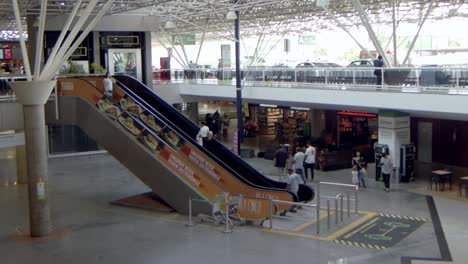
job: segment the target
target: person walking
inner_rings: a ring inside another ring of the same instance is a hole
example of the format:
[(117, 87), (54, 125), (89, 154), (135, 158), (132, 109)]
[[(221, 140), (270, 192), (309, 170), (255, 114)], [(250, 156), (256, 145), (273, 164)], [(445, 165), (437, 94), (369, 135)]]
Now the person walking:
[(383, 58), (380, 54), (377, 59), (373, 61), (374, 66), (376, 69), (374, 70), (374, 74), (376, 77), (376, 83), (377, 85), (381, 85), (382, 83), (382, 67), (384, 67)]
[(393, 165), (391, 157), (387, 154), (389, 153), (384, 153), (380, 161), (382, 175), (385, 187), (385, 191), (388, 192), (390, 187), (390, 177), (393, 170)]
[(228, 133), (229, 123), (230, 121), (227, 115), (225, 113), (222, 118), (222, 133), (223, 137), (227, 137)]
[(283, 177), (285, 176), (285, 169), (289, 154), (288, 153), (285, 148), (286, 147), (280, 147), (275, 153), (274, 164), (275, 168), (276, 166), (278, 170), (278, 174), (280, 178), (280, 181), (284, 181)]
[(113, 79), (110, 73), (111, 72), (106, 72), (106, 76), (103, 80), (104, 91), (106, 96), (110, 99), (114, 98), (113, 97), (113, 84), (116, 82), (115, 79)]
[(202, 123), (201, 121), (202, 126), (199, 131), (196, 137), (198, 143), (202, 146), (204, 146), (206, 143), (208, 139), (209, 128), (206, 124), (206, 123), (202, 121)]
[(360, 156), (360, 152), (359, 151), (355, 151), (355, 153), (352, 159), (352, 165), (353, 167), (356, 166), (358, 173), (358, 186), (361, 187), (366, 188), (366, 186), (364, 178), (364, 167), (365, 163), (364, 159)]
[[(287, 188), (288, 191), (292, 193), (298, 198), (298, 193), (300, 181), (300, 176), (296, 173), (295, 173), (293, 168), (288, 168)], [(292, 206), (290, 210), (290, 212), (296, 212), (296, 206)]]
[(295, 172), (300, 175), (305, 185), (306, 182), (306, 178), (304, 176), (304, 165), (305, 155), (301, 148), (299, 147), (296, 148), (296, 153), (293, 158), (295, 166)]
[(313, 181), (314, 179), (314, 171), (316, 155), (316, 150), (309, 141), (307, 144), (307, 148), (305, 154), (304, 166), (305, 180), (306, 182), (308, 179), (308, 169), (310, 169), (311, 173), (311, 175), (310, 180)]

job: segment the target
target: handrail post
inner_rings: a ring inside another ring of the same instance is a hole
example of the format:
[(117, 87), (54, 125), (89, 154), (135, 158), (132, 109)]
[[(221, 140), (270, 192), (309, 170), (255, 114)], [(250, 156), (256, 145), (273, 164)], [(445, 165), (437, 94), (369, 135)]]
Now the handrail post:
[(338, 197), (335, 197), (335, 225), (338, 225), (338, 212), (339, 214), (338, 209)]
[(230, 233), (233, 231), (230, 228), (229, 221), (230, 223), (229, 214), (229, 201), (228, 194), (226, 191), (225, 196), (225, 228), (223, 229), (223, 233)]
[(356, 85), (356, 72), (353, 68), (352, 72), (353, 84), (354, 85)]
[(347, 196), (347, 217), (350, 217), (350, 195), (349, 191), (346, 192)]
[(317, 182), (317, 208), (316, 212), (317, 218), (317, 234), (319, 234), (320, 227), (320, 223), (319, 219), (320, 215), (320, 182)]
[(273, 228), (273, 200), (271, 199), (269, 199), (269, 218), (270, 230), (274, 229)]
[(330, 228), (330, 201), (328, 198), (327, 203), (327, 230), (331, 229)]
[(385, 85), (384, 85), (385, 83), (385, 79), (384, 77), (385, 71), (383, 66), (381, 69), (381, 87), (382, 91)]
[(343, 195), (340, 195), (340, 219), (342, 223), (343, 221)]
[(185, 225), (188, 227), (190, 227), (194, 226), (193, 222), (192, 221), (192, 198), (193, 197), (189, 196), (189, 223)]
[(355, 192), (355, 213), (357, 216), (358, 212), (358, 190), (356, 187)]

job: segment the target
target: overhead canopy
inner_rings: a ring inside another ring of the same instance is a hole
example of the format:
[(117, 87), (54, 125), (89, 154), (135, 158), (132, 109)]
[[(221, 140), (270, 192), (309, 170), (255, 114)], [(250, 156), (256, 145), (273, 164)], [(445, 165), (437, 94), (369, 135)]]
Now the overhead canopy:
[[(241, 11), (242, 31), (243, 36), (256, 35), (260, 32), (281, 35), (285, 33), (300, 33), (306, 31), (317, 31), (336, 27), (336, 20), (320, 6), (325, 5), (344, 27), (353, 27), (361, 25), (361, 21), (350, 0), (239, 0), (235, 5), (233, 0), (116, 0), (107, 15), (150, 16), (155, 22), (154, 31), (161, 31), (159, 25), (163, 26), (168, 21), (174, 22), (177, 27), (167, 31), (176, 30), (180, 33), (197, 33), (206, 32), (207, 36), (231, 35), (232, 28), (228, 26), (225, 17), (228, 11), (237, 10)], [(397, 21), (402, 22), (417, 23), (421, 21), (430, 2), (426, 0), (396, 0)], [(393, 0), (361, 0), (362, 4), (369, 17), (370, 23), (375, 25), (392, 24), (392, 10)], [(428, 19), (444, 19), (452, 17), (468, 17), (468, 5), (465, 0), (434, 0), (433, 10)], [(15, 30), (15, 24), (10, 0), (0, 0), (0, 27), (5, 31), (0, 37), (6, 38), (7, 30)], [(76, 0), (63, 0), (59, 1), (48, 1), (47, 16), (65, 15), (71, 12)], [(40, 0), (18, 0), (25, 24), (25, 15), (39, 15), (40, 9)], [(107, 0), (99, 0), (96, 10), (104, 4)], [(9, 36), (14, 38), (14, 32), (10, 32)]]

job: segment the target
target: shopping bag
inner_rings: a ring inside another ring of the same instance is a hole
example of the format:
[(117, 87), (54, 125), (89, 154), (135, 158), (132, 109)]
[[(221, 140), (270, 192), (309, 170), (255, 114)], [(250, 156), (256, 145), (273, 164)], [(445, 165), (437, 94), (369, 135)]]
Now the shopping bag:
[(357, 184), (355, 185), (359, 184), (359, 180), (358, 175), (357, 173), (352, 173), (352, 184)]

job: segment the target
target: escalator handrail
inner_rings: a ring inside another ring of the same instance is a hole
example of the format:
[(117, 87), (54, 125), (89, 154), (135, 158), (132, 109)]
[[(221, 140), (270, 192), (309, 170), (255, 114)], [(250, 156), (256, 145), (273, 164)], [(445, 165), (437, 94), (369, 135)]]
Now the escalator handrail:
[[(255, 176), (269, 186), (261, 186), (267, 188), (282, 189), (277, 184), (284, 185), (284, 183), (272, 180), (266, 177), (260, 173), (252, 167), (246, 162), (238, 157), (231, 152), (227, 152), (230, 156), (230, 158), (235, 158), (236, 162), (240, 162), (242, 166), (248, 168), (251, 173), (256, 174)], [(154, 98), (160, 101), (164, 101), (156, 95), (152, 90), (148, 88), (138, 80), (130, 76), (123, 75), (119, 75), (118, 77), (122, 77), (127, 78), (133, 81), (146, 88), (144, 92), (156, 97)], [(172, 112), (179, 118), (181, 118), (191, 126), (194, 131), (199, 129), (198, 125), (197, 125), (192, 121), (185, 117), (184, 115), (177, 111)], [(232, 169), (231, 167), (226, 165), (224, 162), (220, 161), (224, 165), (223, 167)], [(211, 154), (211, 152), (207, 151), (203, 147), (203, 152)], [(218, 145), (222, 145), (222, 144), (216, 141)], [(185, 134), (187, 132), (181, 131)], [(202, 149), (200, 146), (199, 149)], [(218, 158), (215, 159), (219, 160)]]
[[(275, 181), (263, 175), (256, 170), (249, 164), (245, 161), (241, 159), (236, 155), (230, 152), (231, 157), (235, 158), (236, 162), (240, 162), (244, 166), (251, 172), (259, 179), (270, 186), (261, 186), (261, 188), (268, 189), (285, 190), (277, 185), (279, 184), (285, 186), (285, 183), (281, 182)], [(153, 98), (161, 102), (164, 106), (168, 104), (162, 100), (156, 93), (147, 87), (138, 80), (130, 76), (120, 75), (116, 78), (121, 77), (126, 78), (136, 83), (145, 88), (144, 92), (150, 94)], [(231, 167), (226, 165), (225, 163), (221, 161), (209, 151), (206, 150), (200, 147), (197, 142), (196, 146), (211, 158), (217, 161), (225, 168), (229, 171), (234, 171)], [(181, 113), (177, 111), (171, 111), (178, 117), (182, 119), (189, 124), (194, 130), (198, 130), (200, 128), (193, 121), (187, 118)], [(304, 184), (300, 184), (298, 195), (305, 192), (312, 193), (312, 199), (313, 197), (313, 192), (314, 192), (312, 187)], [(252, 183), (248, 180), (241, 176), (240, 179), (243, 179), (247, 182), (255, 186), (259, 186)], [(236, 170), (232, 175), (239, 175)], [(184, 135), (188, 135), (185, 131), (181, 131)], [(151, 108), (157, 113), (160, 113), (152, 107)], [(214, 141), (218, 144), (222, 145), (219, 141)], [(165, 116), (163, 120), (168, 120)], [(191, 136), (187, 136), (192, 140), (193, 140)], [(176, 127), (179, 132), (180, 128)], [(147, 103), (143, 100), (146, 105)], [(173, 123), (169, 121), (171, 124)]]
[(137, 101), (137, 103), (148, 111), (155, 115), (164, 122), (166, 126), (168, 126), (172, 129), (177, 132), (177, 134), (190, 143), (195, 146), (199, 149), (211, 159), (220, 165), (235, 177), (239, 179), (243, 183), (255, 188), (268, 190), (281, 191), (286, 191), (286, 190), (278, 188), (262, 186), (253, 183), (246, 179), (235, 171), (230, 167), (220, 160), (210, 152), (203, 148), (191, 137), (181, 130), (169, 120), (162, 115), (137, 95), (122, 83), (118, 81), (117, 84), (120, 88), (124, 89), (124, 92), (132, 98), (132, 99)]

